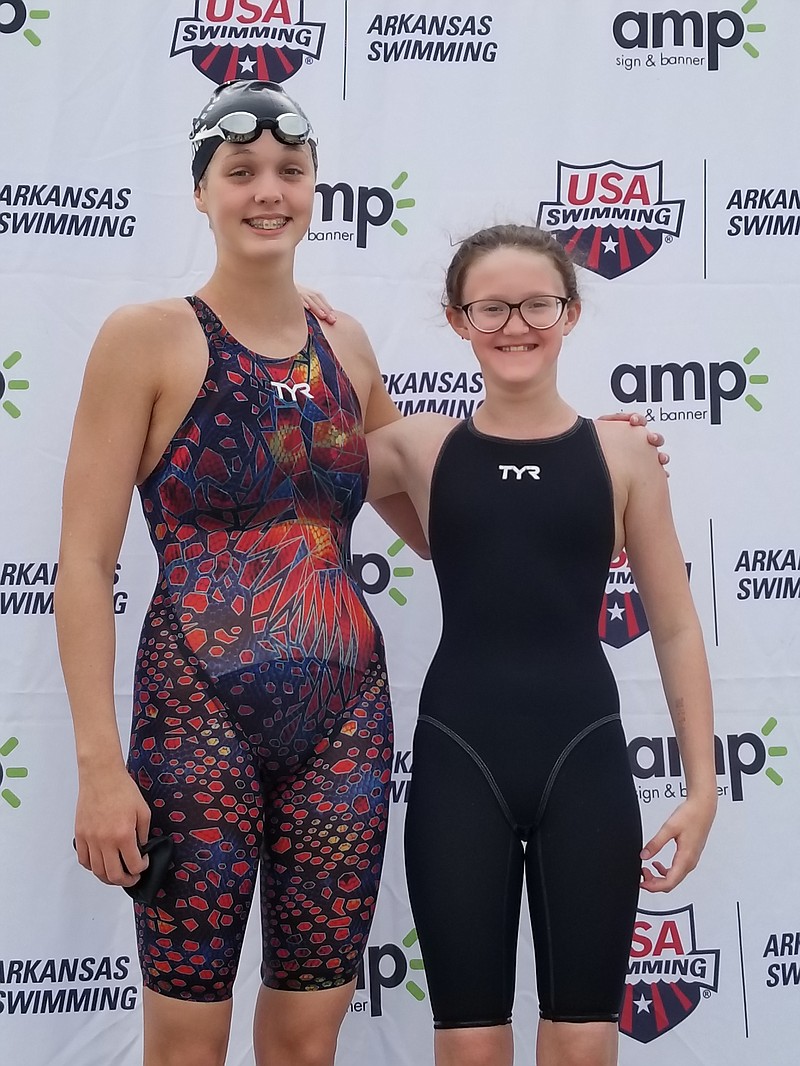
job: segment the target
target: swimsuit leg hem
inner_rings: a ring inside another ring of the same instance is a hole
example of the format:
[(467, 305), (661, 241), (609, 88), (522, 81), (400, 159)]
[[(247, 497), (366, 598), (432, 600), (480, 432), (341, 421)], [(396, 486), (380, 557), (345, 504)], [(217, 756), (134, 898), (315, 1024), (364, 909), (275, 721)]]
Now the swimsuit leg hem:
[(495, 1027), (507, 1025), (511, 1024), (511, 1016), (502, 1019), (488, 1020), (464, 1021), (434, 1021), (434, 1030), (447, 1030), (468, 1028)]
[(321, 986), (317, 983), (309, 982), (299, 988), (287, 987), (287, 981), (269, 977), (260, 979), (263, 987), (279, 991), (306, 993), (320, 991), (327, 991), (347, 985), (356, 981), (358, 974), (356, 969), (354, 971), (345, 975), (332, 979)]
[(168, 991), (158, 987), (156, 983), (143, 976), (143, 987), (154, 993), (167, 999), (190, 1003), (196, 1003), (200, 1004), (207, 1003), (211, 1004), (215, 1003), (228, 1001), (233, 998), (233, 991), (229, 990), (222, 994), (209, 997), (204, 995), (198, 996), (186, 995), (180, 990), (172, 990)]
[(540, 1008), (539, 1015), (541, 1019), (556, 1022), (579, 1023), (606, 1022), (616, 1024), (619, 1020), (619, 1012), (609, 1012), (596, 1014), (574, 1015), (562, 1014), (554, 1011), (550, 1011)]

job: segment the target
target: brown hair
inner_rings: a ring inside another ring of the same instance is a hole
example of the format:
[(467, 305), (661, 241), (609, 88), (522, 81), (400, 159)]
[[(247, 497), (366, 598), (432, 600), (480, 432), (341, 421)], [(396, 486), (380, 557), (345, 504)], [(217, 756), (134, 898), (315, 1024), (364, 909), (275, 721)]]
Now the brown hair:
[(473, 234), (462, 241), (448, 268), (446, 275), (444, 306), (458, 307), (462, 302), (464, 282), (469, 269), (477, 260), (495, 250), (508, 247), (516, 247), (547, 256), (559, 273), (564, 283), (568, 299), (577, 299), (579, 295), (574, 265), (562, 246), (552, 234), (533, 226), (508, 224), (486, 228)]

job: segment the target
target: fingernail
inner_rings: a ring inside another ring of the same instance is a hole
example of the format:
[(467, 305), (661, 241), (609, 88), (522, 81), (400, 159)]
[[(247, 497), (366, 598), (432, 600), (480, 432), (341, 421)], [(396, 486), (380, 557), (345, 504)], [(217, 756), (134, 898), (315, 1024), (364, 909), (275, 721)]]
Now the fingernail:
[(649, 859), (651, 854), (649, 850), (645, 848), (645, 850), (644, 848), (639, 856), (643, 859)]

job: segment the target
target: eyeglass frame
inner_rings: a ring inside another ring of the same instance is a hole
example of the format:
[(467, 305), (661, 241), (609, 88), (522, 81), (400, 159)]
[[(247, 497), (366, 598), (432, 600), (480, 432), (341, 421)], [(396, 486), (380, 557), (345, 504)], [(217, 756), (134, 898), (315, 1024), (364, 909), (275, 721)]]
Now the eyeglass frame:
[[(523, 322), (532, 329), (540, 329), (544, 330), (553, 328), (562, 318), (569, 304), (573, 301), (574, 297), (563, 297), (553, 294), (541, 294), (535, 297), (529, 297), (518, 303), (513, 303), (503, 300), (492, 301), (487, 298), (476, 300), (460, 305), (455, 305), (456, 309), (464, 312), (473, 328), (484, 334), (491, 334), (503, 330), (510, 320), (514, 310), (518, 310)], [(555, 320), (549, 326), (536, 326), (529, 322), (522, 312), (522, 306), (531, 300), (543, 298), (557, 300), (562, 306)], [(492, 302), (506, 305), (508, 309), (507, 317), (500, 325), (491, 330), (483, 329), (475, 324), (470, 314), (470, 309), (474, 304)]]
[[(260, 118), (252, 112), (241, 110), (223, 115), (214, 127), (198, 131), (190, 135), (190, 142), (195, 145), (216, 136), (227, 143), (249, 144), (258, 139), (262, 130), (269, 129), (279, 142), (288, 145), (304, 145), (313, 139), (313, 130), (306, 117), (295, 112), (285, 112), (275, 118)], [(253, 129), (243, 133), (225, 130), (222, 124), (225, 120), (235, 116), (246, 116), (254, 121)], [(301, 119), (306, 125), (305, 135), (288, 134), (281, 129), (280, 122), (285, 117)]]

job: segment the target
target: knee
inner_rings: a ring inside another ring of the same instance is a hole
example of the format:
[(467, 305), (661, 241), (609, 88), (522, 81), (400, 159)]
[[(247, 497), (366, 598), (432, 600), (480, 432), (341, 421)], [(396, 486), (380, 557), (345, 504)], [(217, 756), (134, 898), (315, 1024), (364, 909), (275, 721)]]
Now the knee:
[(616, 1024), (607, 1022), (591, 1022), (581, 1023), (544, 1021), (539, 1025), (537, 1063), (541, 1066), (617, 1066), (618, 1030)]
[(279, 1063), (283, 1066), (333, 1066), (337, 1040), (336, 1035), (324, 1031), (320, 1033), (295, 1034), (281, 1038), (273, 1038), (269, 1045), (267, 1063)]
[(143, 1066), (224, 1066), (227, 1048), (232, 1004), (230, 1000), (213, 1003), (200, 1003), (170, 999), (145, 988), (143, 1000), (144, 1010), (144, 1049)]
[(436, 1062), (442, 1066), (504, 1066), (513, 1062), (513, 1039), (510, 1025), (454, 1029), (438, 1029), (435, 1034)]
[(225, 1066), (227, 1041), (195, 1041), (185, 1038), (178, 1041), (167, 1043), (163, 1046), (146, 1048), (144, 1059), (144, 1066)]

